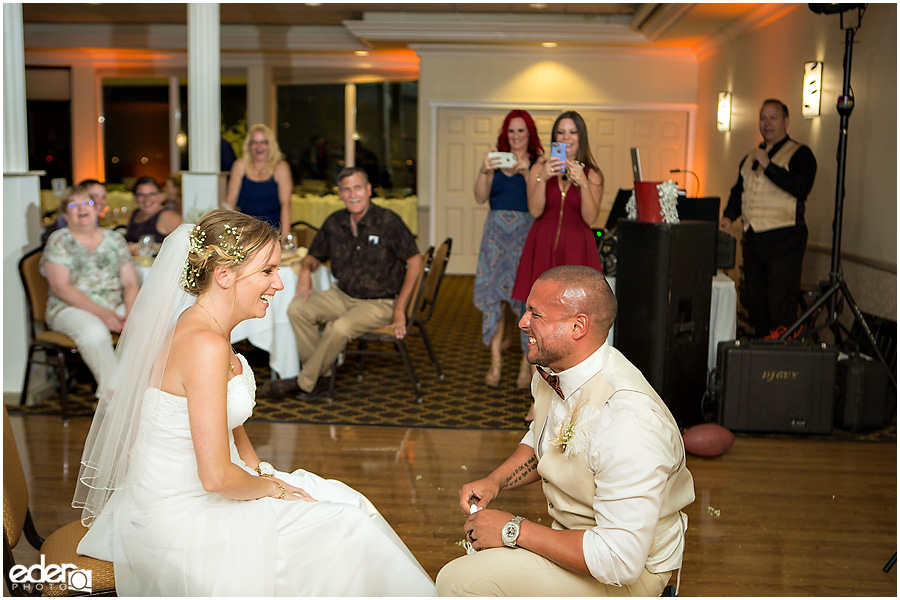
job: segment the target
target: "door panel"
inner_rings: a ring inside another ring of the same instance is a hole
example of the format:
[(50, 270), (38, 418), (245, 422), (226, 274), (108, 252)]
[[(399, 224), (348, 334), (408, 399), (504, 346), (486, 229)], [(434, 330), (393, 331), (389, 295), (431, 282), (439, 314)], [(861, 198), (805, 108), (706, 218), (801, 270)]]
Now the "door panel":
[[(454, 252), (447, 271), (453, 274), (475, 274), (483, 224), (488, 210), (487, 204), (479, 206), (474, 200), (473, 186), (485, 153), (495, 146), (499, 130), (509, 109), (444, 107), (437, 110), (437, 146), (434, 207), (435, 215), (435, 240), (442, 240), (449, 235), (454, 241)], [(609, 110), (592, 109), (579, 111), (585, 120), (594, 157), (606, 177), (600, 216), (594, 226), (601, 226), (605, 223), (618, 189), (633, 187), (630, 153), (630, 147), (639, 147), (644, 180), (662, 180), (671, 178), (670, 169), (685, 169), (686, 159), (688, 114), (687, 110)], [(530, 110), (542, 142), (549, 154), (550, 130), (560, 110)]]

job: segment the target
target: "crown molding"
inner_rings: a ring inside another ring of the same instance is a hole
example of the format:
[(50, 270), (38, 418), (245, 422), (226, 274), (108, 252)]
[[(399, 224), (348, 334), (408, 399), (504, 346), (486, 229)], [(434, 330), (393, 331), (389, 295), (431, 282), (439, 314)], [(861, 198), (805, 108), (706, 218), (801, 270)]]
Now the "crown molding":
[(528, 24), (519, 19), (513, 19), (508, 15), (484, 15), (475, 20), (460, 20), (458, 14), (453, 18), (438, 18), (431, 15), (425, 18), (383, 21), (364, 19), (343, 22), (344, 26), (355, 36), (367, 42), (401, 41), (405, 43), (463, 43), (467, 44), (490, 43), (498, 44), (554, 42), (579, 45), (614, 44), (639, 45), (650, 43), (644, 35), (631, 29), (627, 23), (592, 23), (564, 21), (532, 20)]
[(410, 44), (409, 48), (421, 57), (436, 56), (457, 56), (464, 57), (471, 56), (483, 58), (510, 58), (551, 60), (572, 59), (625, 59), (637, 57), (656, 56), (684, 60), (695, 63), (697, 58), (692, 50), (683, 48), (635, 47), (624, 48), (615, 46), (568, 46), (553, 48), (544, 48), (531, 44), (505, 45), (501, 46), (486, 44), (439, 44), (423, 43), (421, 44)]
[(696, 4), (686, 3), (673, 3), (671, 4), (656, 4), (650, 12), (639, 25), (638, 30), (651, 41), (656, 41), (685, 16), (692, 11)]

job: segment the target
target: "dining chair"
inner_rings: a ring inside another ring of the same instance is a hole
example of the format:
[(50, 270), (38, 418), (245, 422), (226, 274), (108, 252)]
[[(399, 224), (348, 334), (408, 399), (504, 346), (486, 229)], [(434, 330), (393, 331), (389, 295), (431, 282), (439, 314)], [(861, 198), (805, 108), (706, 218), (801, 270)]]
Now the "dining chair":
[(293, 233), (297, 247), (304, 247), (308, 249), (319, 228), (306, 221), (300, 220), (291, 223), (291, 233)]
[(447, 267), (450, 257), (452, 245), (452, 239), (448, 237), (442, 243), (434, 252), (429, 270), (424, 281), (420, 300), (416, 305), (413, 315), (413, 324), (418, 330), (412, 334), (421, 336), (431, 359), (437, 371), (439, 380), (443, 380), (444, 376), (425, 325), (432, 318), (439, 292)]
[[(78, 355), (78, 349), (74, 341), (69, 336), (50, 330), (45, 323), (45, 311), (49, 293), (49, 285), (39, 269), (43, 248), (38, 248), (27, 253), (19, 260), (18, 268), (25, 294), (30, 339), (20, 403), (25, 405), (32, 364), (42, 364), (49, 367), (55, 366), (58, 376), (58, 383), (60, 391), (60, 411), (63, 422), (68, 424), (68, 373), (67, 357), (73, 358)], [(35, 356), (36, 351), (43, 353), (43, 359)], [(50, 358), (55, 356), (55, 362)], [(115, 335), (114, 342), (118, 340)]]
[[(406, 335), (402, 338), (397, 338), (393, 329), (388, 325), (366, 333), (350, 342), (343, 352), (343, 358), (352, 355), (357, 356), (358, 373), (357, 378), (362, 381), (364, 370), (364, 356), (399, 356), (403, 362), (413, 388), (417, 403), (421, 403), (425, 400), (420, 393), (420, 385), (406, 345), (406, 340), (409, 336), (413, 328), (418, 308), (421, 304), (425, 287), (424, 283), (427, 279), (433, 263), (432, 257), (434, 252), (434, 247), (429, 247), (423, 256), (425, 267), (418, 277), (414, 285), (412, 294), (406, 308), (407, 326)], [(328, 395), (329, 400), (334, 397), (336, 373), (341, 357), (332, 365)], [(370, 348), (369, 344), (376, 344), (376, 348)], [(387, 350), (383, 347), (387, 345), (391, 346)], [(351, 346), (355, 340), (356, 346)]]
[[(30, 510), (27, 483), (7, 411), (4, 405), (3, 414), (3, 570), (7, 591), (14, 596), (54, 596), (75, 595), (112, 596), (116, 595), (113, 563), (77, 554), (77, 546), (88, 530), (78, 519), (55, 531), (44, 540), (36, 530)], [(59, 582), (44, 581), (40, 590), (36, 585), (29, 590), (22, 581), (23, 574), (35, 572), (36, 565), (20, 565), (14, 558), (13, 551), (23, 535), (32, 546), (41, 553), (44, 576), (64, 580)], [(64, 571), (51, 575), (51, 566), (61, 567), (67, 565)]]

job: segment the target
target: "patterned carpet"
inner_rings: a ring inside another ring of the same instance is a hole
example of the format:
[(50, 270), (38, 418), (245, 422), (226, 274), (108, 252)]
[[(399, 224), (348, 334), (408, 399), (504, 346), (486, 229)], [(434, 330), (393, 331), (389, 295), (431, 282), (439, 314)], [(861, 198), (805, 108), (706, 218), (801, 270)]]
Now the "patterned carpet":
[[(523, 420), (531, 400), (529, 390), (514, 387), (520, 358), (517, 336), (514, 346), (505, 352), (501, 386), (493, 390), (484, 385), (484, 376), (490, 364), (490, 353), (480, 340), (481, 313), (472, 306), (473, 276), (445, 276), (433, 316), (426, 326), (445, 375), (444, 381), (439, 379), (421, 338), (412, 335), (406, 342), (421, 386), (422, 404), (418, 404), (407, 374), (399, 357), (366, 357), (363, 380), (358, 380), (356, 360), (353, 356), (337, 371), (335, 396), (330, 400), (301, 401), (293, 399), (275, 401), (262, 396), (258, 397), (252, 420), (322, 424), (339, 424), (472, 429), (524, 430)], [(89, 418), (93, 413), (93, 378), (84, 366), (75, 370), (74, 390), (70, 390), (70, 413), (73, 418)], [(268, 354), (245, 341), (235, 344), (235, 349), (244, 354), (254, 371), (259, 387), (271, 377), (268, 365)], [(863, 434), (853, 434), (837, 430), (824, 438), (869, 441), (894, 441), (897, 435), (896, 420), (882, 430)], [(25, 408), (9, 407), (10, 412), (24, 412), (28, 414), (59, 414), (59, 398), (57, 392), (34, 406)]]
[[(472, 305), (473, 276), (448, 276), (444, 278), (433, 317), (426, 325), (445, 375), (444, 380), (440, 380), (420, 337), (412, 336), (406, 342), (421, 386), (422, 404), (418, 404), (407, 374), (399, 357), (366, 357), (363, 380), (357, 380), (356, 358), (352, 357), (337, 371), (335, 395), (332, 400), (301, 401), (290, 399), (275, 401), (259, 396), (252, 420), (324, 424), (376, 425), (482, 429), (524, 429), (523, 419), (530, 403), (530, 390), (515, 388), (519, 361), (518, 336), (514, 347), (506, 351), (500, 388), (492, 389), (484, 386), (484, 376), (490, 364), (490, 353), (480, 340), (481, 313)], [(70, 391), (70, 413), (75, 418), (92, 416), (94, 382), (86, 368), (76, 371), (75, 389)], [(254, 371), (259, 387), (270, 378), (267, 354), (244, 341), (235, 345), (236, 350), (244, 354)], [(35, 406), (21, 409), (28, 414), (59, 414), (59, 394), (52, 394)]]

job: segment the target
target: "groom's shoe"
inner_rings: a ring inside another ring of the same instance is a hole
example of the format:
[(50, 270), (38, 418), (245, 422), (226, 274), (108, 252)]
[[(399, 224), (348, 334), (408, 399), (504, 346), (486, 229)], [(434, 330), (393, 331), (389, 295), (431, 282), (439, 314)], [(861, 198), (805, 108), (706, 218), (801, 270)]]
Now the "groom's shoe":
[(269, 398), (278, 399), (288, 396), (296, 396), (303, 393), (297, 382), (296, 378), (272, 380), (263, 385), (262, 389), (262, 393)]

